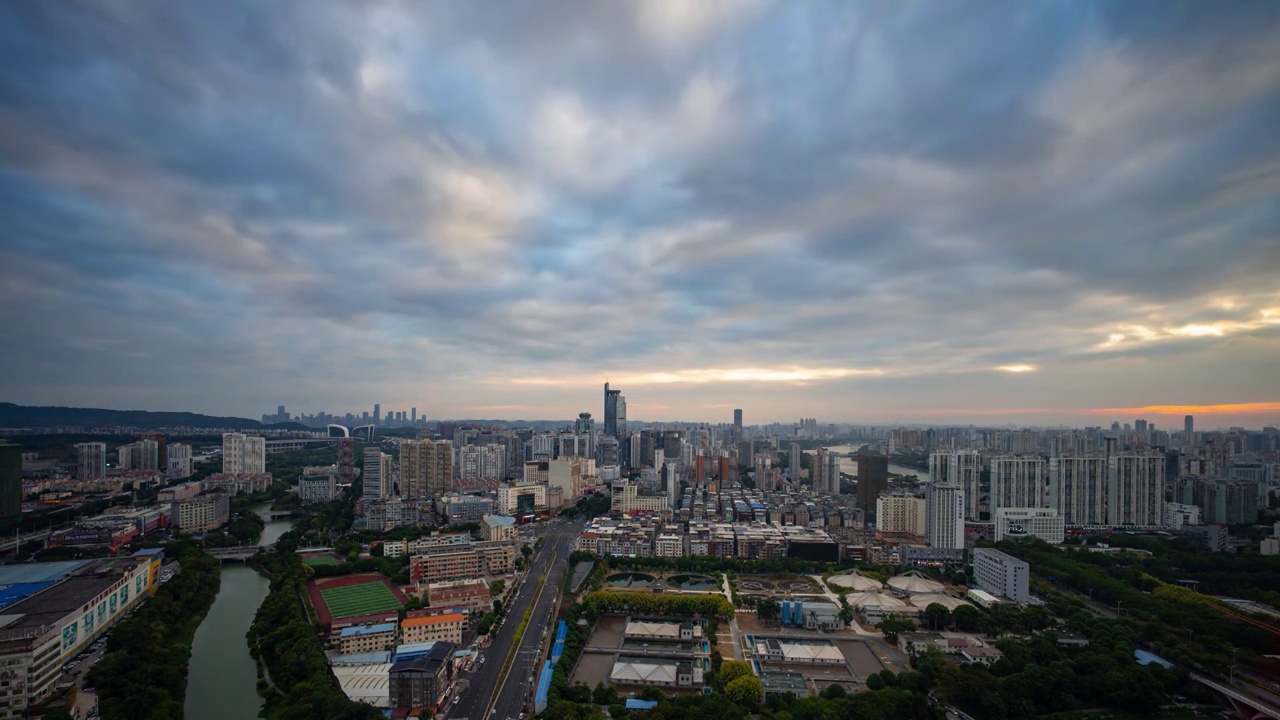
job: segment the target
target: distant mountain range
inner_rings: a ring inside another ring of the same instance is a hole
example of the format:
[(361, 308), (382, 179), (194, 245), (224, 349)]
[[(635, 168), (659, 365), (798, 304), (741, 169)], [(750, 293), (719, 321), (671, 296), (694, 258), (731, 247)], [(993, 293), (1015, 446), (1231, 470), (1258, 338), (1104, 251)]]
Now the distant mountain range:
[(248, 418), (210, 416), (196, 413), (182, 412), (159, 412), (47, 406), (24, 406), (0, 401), (0, 427), (17, 428), (38, 428), (76, 426), (82, 427), (119, 426), (154, 429), (180, 427), (254, 429), (288, 429), (307, 430), (306, 426), (296, 423), (265, 424)]

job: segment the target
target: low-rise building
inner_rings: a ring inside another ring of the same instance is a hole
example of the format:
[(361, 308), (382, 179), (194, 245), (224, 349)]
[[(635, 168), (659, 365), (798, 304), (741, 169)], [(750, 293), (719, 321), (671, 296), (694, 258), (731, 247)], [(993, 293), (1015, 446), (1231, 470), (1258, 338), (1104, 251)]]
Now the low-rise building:
[(995, 515), (995, 540), (998, 542), (1006, 538), (1016, 539), (1030, 537), (1034, 537), (1055, 545), (1062, 544), (1065, 536), (1065, 522), (1057, 510), (1049, 508), (1009, 508), (997, 508)]
[(458, 644), (462, 643), (462, 634), (466, 619), (461, 613), (445, 613), (447, 614), (412, 617), (401, 621), (402, 641), (406, 643), (414, 643), (436, 641), (443, 641)]
[(230, 497), (224, 493), (206, 493), (187, 500), (175, 502), (173, 514), (178, 530), (191, 533), (205, 533), (225, 525), (229, 521), (230, 505)]
[(203, 491), (204, 487), (200, 481), (190, 481), (169, 487), (160, 489), (158, 496), (158, 502), (165, 503), (187, 500), (195, 497)]
[(615, 662), (610, 673), (611, 685), (642, 685), (662, 687), (699, 687), (703, 685), (703, 670), (691, 661), (685, 660), (674, 660), (621, 656)]
[(1029, 567), (1027, 563), (1001, 551), (990, 548), (976, 548), (973, 553), (973, 572), (976, 586), (992, 594), (1020, 603), (1026, 602), (1029, 597)]
[(262, 492), (268, 489), (272, 482), (272, 475), (268, 473), (218, 473), (204, 479), (205, 488), (225, 491), (233, 495), (242, 492), (248, 494)]
[(472, 579), (483, 577), (486, 569), (484, 556), (474, 548), (466, 548), (444, 550), (427, 554), (412, 556), (410, 562), (410, 577), (413, 582), (433, 582)]
[(516, 537), (515, 517), (509, 516), (488, 514), (482, 517), (481, 530), (486, 541), (514, 541)]
[(494, 503), (492, 498), (486, 495), (463, 495), (451, 492), (436, 499), (436, 512), (442, 518), (447, 518), (449, 523), (456, 523), (479, 522), (483, 516), (494, 512)]
[(488, 584), (482, 580), (464, 580), (458, 581), (430, 583), (427, 589), (427, 598), (430, 608), (462, 608), (473, 613), (485, 613), (492, 607), (492, 595)]
[(339, 632), (338, 644), (339, 650), (342, 654), (361, 653), (389, 649), (395, 642), (397, 627), (395, 622), (370, 625), (353, 626), (344, 628)]
[(337, 495), (337, 479), (338, 469), (335, 465), (327, 467), (306, 467), (300, 477), (298, 485), (299, 498), (304, 505), (316, 504), (332, 501)]
[(445, 642), (438, 642), (423, 656), (395, 663), (389, 670), (389, 703), (393, 710), (420, 708), (432, 714), (439, 708), (453, 679), (453, 654), (455, 645)]

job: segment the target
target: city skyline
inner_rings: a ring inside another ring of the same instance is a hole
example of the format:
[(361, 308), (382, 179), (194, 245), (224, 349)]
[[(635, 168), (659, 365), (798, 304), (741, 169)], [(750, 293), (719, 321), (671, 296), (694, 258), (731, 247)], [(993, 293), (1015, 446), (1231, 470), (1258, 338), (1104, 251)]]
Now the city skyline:
[(623, 391), (628, 419), (727, 423), (741, 407), (750, 425), (806, 418), (864, 424), (1104, 425), (1144, 418), (1172, 431), (1191, 413), (1199, 430), (1280, 423), (1280, 221), (1272, 200), (1280, 191), (1280, 12), (1274, 3), (1194, 4), (1090, 3), (798, 4), (760, 3), (548, 3), (493, 12), (465, 5), (220, 4), (12, 5), (0, 9), (0, 202), (9, 224), (0, 244), (0, 317), (7, 344), (0, 400), (33, 405), (179, 410), (256, 418), (276, 405), (346, 413), (372, 399), (434, 419), (604, 418), (599, 389), (606, 382)]

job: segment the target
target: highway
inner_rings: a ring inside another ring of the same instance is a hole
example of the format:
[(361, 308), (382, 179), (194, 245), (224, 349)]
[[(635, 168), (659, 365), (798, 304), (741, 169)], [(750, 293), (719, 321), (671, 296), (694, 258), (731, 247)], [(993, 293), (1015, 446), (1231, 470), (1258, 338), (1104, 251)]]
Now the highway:
[[(517, 720), (522, 712), (527, 713), (532, 700), (531, 674), (535, 677), (545, 657), (543, 651), (544, 631), (553, 619), (553, 609), (563, 583), (568, 563), (568, 547), (583, 525), (581, 519), (537, 526), (537, 532), (544, 542), (533, 556), (527, 575), (490, 645), (481, 651), (486, 661), (473, 672), (463, 672), (461, 677), (469, 686), (460, 693), (458, 702), (449, 704), (445, 717), (456, 720)], [(506, 678), (500, 677), (511, 651), (514, 635), (525, 612), (537, 600), (517, 654), (513, 657)], [(546, 582), (539, 588), (539, 578), (545, 574)]]

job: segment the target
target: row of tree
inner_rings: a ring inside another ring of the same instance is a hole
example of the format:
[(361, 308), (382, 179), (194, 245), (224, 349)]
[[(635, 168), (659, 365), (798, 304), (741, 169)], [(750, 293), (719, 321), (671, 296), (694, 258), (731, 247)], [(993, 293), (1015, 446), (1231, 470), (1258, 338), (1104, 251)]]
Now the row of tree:
[(87, 674), (86, 683), (97, 690), (100, 717), (104, 720), (178, 720), (182, 718), (189, 660), (194, 633), (215, 599), (220, 585), (220, 566), (217, 560), (201, 552), (189, 543), (172, 546), (183, 570), (165, 583), (129, 617), (110, 631), (105, 655)]
[(634, 592), (614, 592), (601, 590), (588, 593), (582, 598), (582, 603), (594, 616), (604, 612), (613, 612), (646, 615), (691, 617), (696, 615), (706, 618), (732, 619), (734, 613), (733, 605), (720, 594), (692, 596), (688, 595), (658, 594)]

